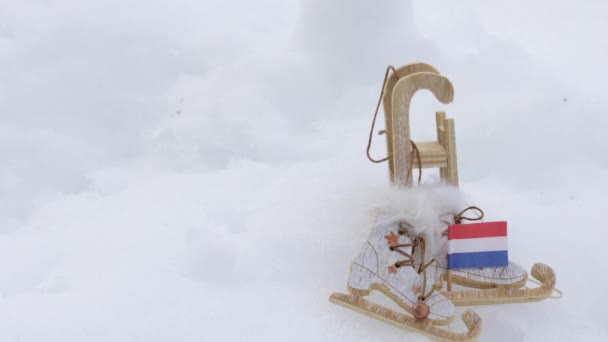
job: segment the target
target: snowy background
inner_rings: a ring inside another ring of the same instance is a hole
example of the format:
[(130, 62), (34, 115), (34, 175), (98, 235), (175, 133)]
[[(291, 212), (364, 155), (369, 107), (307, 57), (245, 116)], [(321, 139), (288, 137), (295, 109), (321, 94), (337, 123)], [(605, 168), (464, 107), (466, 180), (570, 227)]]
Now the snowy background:
[[(528, 268), (538, 260), (554, 266), (564, 298), (539, 303), (475, 308), (485, 322), (481, 341), (608, 341), (608, 288), (605, 216), (608, 189), (607, 98), (604, 92), (608, 75), (608, 3), (601, 1), (387, 1), (259, 0), (255, 1), (135, 0), (0, 0), (0, 341), (426, 341), (424, 337), (383, 324), (327, 302), (330, 292), (345, 290), (349, 264), (366, 236), (369, 202), (387, 184), (387, 166), (369, 163), (364, 154), (369, 125), (386, 65), (424, 61), (436, 67), (455, 84), (455, 102), (440, 106), (428, 92), (418, 94), (412, 105), (413, 138), (417, 141), (434, 139), (434, 111), (442, 109), (455, 119), (461, 188), (492, 219), (509, 220), (511, 258)], [(382, 137), (374, 145), (374, 156), (385, 155)], [(436, 173), (424, 173), (425, 182), (437, 181)]]

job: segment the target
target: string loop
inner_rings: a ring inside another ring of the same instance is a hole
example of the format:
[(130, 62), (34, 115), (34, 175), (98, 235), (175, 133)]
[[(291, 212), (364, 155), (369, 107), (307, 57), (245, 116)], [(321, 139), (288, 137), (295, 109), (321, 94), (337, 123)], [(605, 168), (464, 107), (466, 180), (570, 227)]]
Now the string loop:
[[(374, 129), (377, 116), (380, 106), (382, 102), (382, 98), (384, 94), (385, 88), (390, 71), (397, 75), (396, 69), (393, 66), (389, 65), (386, 70), (380, 94), (374, 114), (371, 126), (369, 135), (367, 148), (366, 153), (369, 160), (375, 163), (380, 163), (392, 158), (392, 154), (386, 157), (381, 159), (375, 159), (371, 156), (370, 151), (372, 143)], [(378, 135), (382, 135), (387, 133), (386, 129), (378, 132)]]
[[(464, 209), (459, 213), (454, 216), (454, 223), (459, 224), (464, 220), (471, 221), (478, 221), (482, 220), (484, 216), (484, 212), (479, 208), (476, 206), (468, 206), (468, 207)], [(468, 211), (477, 211), (478, 215), (477, 217), (470, 217), (464, 216), (464, 213)]]
[[(370, 129), (367, 147), (366, 152), (367, 158), (372, 162), (377, 163), (381, 163), (390, 159), (393, 155), (388, 155), (387, 157), (380, 159), (375, 159), (372, 157), (370, 152), (373, 138), (373, 134), (378, 113), (384, 95), (386, 84), (391, 70), (393, 74), (398, 76), (396, 69), (393, 66), (389, 65), (386, 70), (380, 94), (374, 114)], [(419, 173), (418, 176), (418, 184), (421, 184), (422, 168), (421, 159), (419, 150), (416, 144), (410, 139), (411, 148), (415, 153), (417, 157)], [(408, 180), (411, 175), (413, 167), (413, 163), (410, 163), (408, 167), (407, 178)], [(378, 131), (378, 135), (393, 134), (386, 129)]]

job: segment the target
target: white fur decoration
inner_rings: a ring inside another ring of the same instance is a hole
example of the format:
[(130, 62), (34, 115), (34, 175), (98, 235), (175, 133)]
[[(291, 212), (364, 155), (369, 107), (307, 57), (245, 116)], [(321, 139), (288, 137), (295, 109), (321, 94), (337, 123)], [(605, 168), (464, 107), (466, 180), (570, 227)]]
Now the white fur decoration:
[(460, 189), (446, 184), (433, 184), (404, 188), (390, 187), (383, 193), (379, 193), (373, 205), (374, 217), (374, 228), (389, 225), (397, 221), (407, 221), (413, 228), (412, 234), (423, 237), (426, 243), (427, 259), (436, 258), (441, 261), (441, 256), (447, 255), (447, 245), (443, 240), (447, 239), (443, 235), (449, 224), (453, 223), (453, 216), (468, 206)]

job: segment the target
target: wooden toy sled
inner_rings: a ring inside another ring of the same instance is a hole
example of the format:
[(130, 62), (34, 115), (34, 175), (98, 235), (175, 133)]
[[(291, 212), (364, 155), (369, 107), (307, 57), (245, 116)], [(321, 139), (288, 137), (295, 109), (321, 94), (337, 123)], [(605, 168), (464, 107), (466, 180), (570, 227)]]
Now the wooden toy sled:
[(397, 185), (412, 185), (412, 173), (406, 171), (415, 168), (439, 168), (442, 180), (458, 187), (458, 177), (455, 142), (454, 119), (446, 119), (446, 112), (436, 112), (436, 119), (437, 141), (415, 143), (419, 153), (419, 158), (414, 158), (410, 137), (410, 104), (414, 95), (418, 90), (425, 89), (430, 90), (440, 102), (446, 104), (452, 102), (454, 95), (454, 90), (451, 82), (430, 65), (422, 63), (415, 63), (402, 66), (394, 71), (385, 82), (383, 98), (385, 119), (387, 149), (388, 153), (389, 177), (391, 182)]

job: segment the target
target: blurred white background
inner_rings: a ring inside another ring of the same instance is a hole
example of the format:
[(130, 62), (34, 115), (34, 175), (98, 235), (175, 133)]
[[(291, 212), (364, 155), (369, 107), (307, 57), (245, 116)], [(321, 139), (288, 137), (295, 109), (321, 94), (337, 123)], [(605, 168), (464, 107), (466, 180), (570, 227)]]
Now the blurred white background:
[[(364, 156), (368, 130), (386, 66), (421, 61), (434, 65), (455, 84), (455, 102), (439, 106), (429, 93), (419, 93), (412, 104), (412, 128), (415, 141), (434, 138), (434, 111), (442, 109), (455, 119), (461, 188), (492, 218), (510, 221), (510, 257), (527, 267), (538, 260), (554, 266), (565, 297), (555, 302), (474, 308), (485, 319), (481, 341), (604, 340), (608, 338), (604, 213), (607, 194), (608, 146), (605, 141), (608, 101), (603, 93), (608, 76), (607, 3), (600, 1), (511, 1), (502, 3), (482, 1), (282, 1), (0, 0), (0, 322), (1, 341), (314, 341), (426, 340), (327, 303), (329, 292), (345, 289), (349, 263), (366, 235), (367, 199), (386, 184), (386, 166), (370, 164)], [(381, 136), (373, 148), (378, 158), (385, 153)], [(425, 172), (425, 182), (436, 182), (434, 174)]]

